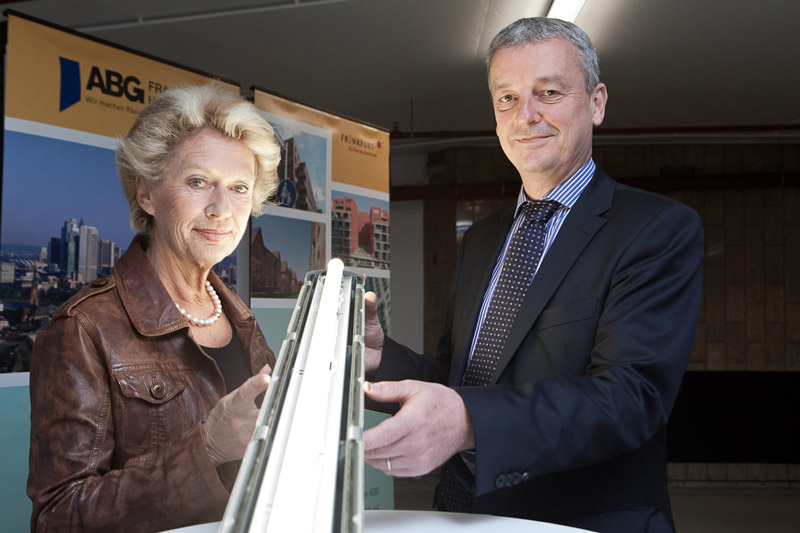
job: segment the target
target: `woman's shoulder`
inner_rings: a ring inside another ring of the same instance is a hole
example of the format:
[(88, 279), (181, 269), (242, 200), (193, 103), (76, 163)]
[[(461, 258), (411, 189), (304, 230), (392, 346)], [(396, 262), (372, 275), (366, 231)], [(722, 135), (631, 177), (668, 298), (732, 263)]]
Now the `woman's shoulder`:
[[(113, 309), (121, 306), (114, 304), (114, 299), (118, 300), (114, 290), (115, 285), (112, 276), (95, 279), (82, 288), (59, 307), (49, 322), (37, 336), (36, 343), (34, 349), (38, 357), (59, 357), (63, 355), (65, 343), (80, 342), (80, 337), (96, 338), (95, 332), (106, 328), (109, 324), (109, 317), (116, 314)], [(58, 350), (52, 350), (53, 346), (58, 346)]]
[(110, 299), (116, 299), (116, 295), (112, 295), (115, 291), (115, 282), (113, 276), (108, 276), (96, 279), (85, 286), (72, 296), (60, 306), (53, 317), (53, 321), (63, 318), (74, 317), (77, 312), (92, 314), (93, 312), (101, 314), (108, 310), (109, 300), (108, 295), (113, 297)]

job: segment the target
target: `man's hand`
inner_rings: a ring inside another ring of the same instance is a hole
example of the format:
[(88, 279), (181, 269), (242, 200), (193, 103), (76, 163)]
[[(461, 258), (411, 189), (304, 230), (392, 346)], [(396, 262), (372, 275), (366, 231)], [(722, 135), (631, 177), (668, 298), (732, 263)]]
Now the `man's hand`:
[(439, 384), (410, 380), (396, 382), (366, 383), (365, 392), (371, 398), (380, 402), (398, 402), (402, 407), (394, 416), (364, 433), (363, 438), (366, 460), (368, 464), (390, 475), (405, 477), (427, 474), (442, 464), (459, 451), (474, 448), (474, 435), (471, 419), (461, 396), (452, 389)]
[(377, 371), (381, 361), (381, 356), (384, 340), (384, 334), (377, 313), (377, 298), (374, 292), (367, 292), (365, 295), (365, 334), (364, 338), (365, 350), (365, 373), (368, 378), (374, 376)]
[(269, 365), (265, 365), (258, 373), (247, 380), (238, 388), (222, 398), (210, 412), (207, 419), (201, 428), (201, 434), (207, 453), (216, 467), (230, 461), (241, 459), (252, 436), (259, 411), (255, 403), (256, 397), (266, 391), (271, 379), (270, 375), (272, 371)]

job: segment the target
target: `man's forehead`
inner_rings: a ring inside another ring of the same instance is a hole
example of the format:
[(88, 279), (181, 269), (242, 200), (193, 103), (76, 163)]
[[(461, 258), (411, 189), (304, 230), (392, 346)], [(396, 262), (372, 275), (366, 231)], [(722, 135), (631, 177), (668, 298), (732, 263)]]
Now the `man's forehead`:
[[(489, 69), (489, 84), (490, 90), (504, 87), (510, 84), (509, 80), (502, 79), (498, 79), (497, 72), (495, 67), (498, 56), (512, 54), (526, 54), (534, 50), (560, 43), (567, 45), (568, 54), (573, 57), (572, 66), (576, 67), (578, 73), (582, 74), (578, 52), (574, 45), (568, 41), (562, 38), (555, 38), (534, 43), (526, 43), (514, 46), (508, 46), (500, 48), (496, 51), (492, 59)], [(553, 65), (550, 71), (538, 72), (535, 80), (545, 82), (555, 82), (565, 83), (569, 77), (565, 71), (568, 70), (564, 63), (559, 62)], [(531, 65), (532, 68), (540, 65)]]
[[(571, 81), (568, 77), (556, 74), (542, 74), (544, 75), (538, 76), (533, 80), (537, 84), (552, 84), (562, 86), (569, 85)], [(515, 84), (513, 82), (503, 79), (496, 80), (490, 79), (490, 91), (507, 89)]]

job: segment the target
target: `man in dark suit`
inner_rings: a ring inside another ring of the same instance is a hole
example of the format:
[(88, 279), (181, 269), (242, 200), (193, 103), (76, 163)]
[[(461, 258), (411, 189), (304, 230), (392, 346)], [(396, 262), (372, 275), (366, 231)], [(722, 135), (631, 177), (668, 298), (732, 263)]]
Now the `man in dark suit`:
[(367, 395), (374, 401), (399, 403), (397, 414), (364, 434), (365, 456), (370, 465), (396, 476), (420, 476), (443, 464), (436, 504), (439, 509), (528, 518), (607, 532), (674, 530), (667, 490), (664, 431), (693, 345), (701, 298), (700, 262), (703, 256), (702, 228), (695, 211), (666, 198), (617, 184), (591, 160), (592, 129), (603, 121), (608, 90), (598, 79), (597, 57), (590, 39), (577, 26), (554, 19), (518, 20), (495, 36), (489, 51), (489, 82), (501, 146), (522, 177), (522, 188), (517, 203), (474, 225), (464, 236), (450, 295), (446, 326), (434, 358), (418, 354), (384, 337), (374, 313), (374, 297), (368, 298), (367, 359)]

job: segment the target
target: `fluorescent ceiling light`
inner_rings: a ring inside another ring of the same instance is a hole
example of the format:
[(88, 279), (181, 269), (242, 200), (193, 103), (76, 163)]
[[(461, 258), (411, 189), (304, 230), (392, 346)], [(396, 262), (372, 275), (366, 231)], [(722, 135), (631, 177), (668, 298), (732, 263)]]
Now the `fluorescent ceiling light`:
[(554, 18), (563, 20), (574, 23), (586, 0), (553, 0), (551, 7), (547, 14), (547, 18)]

